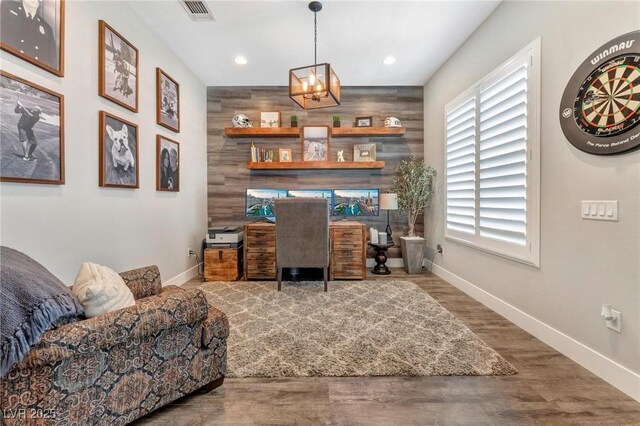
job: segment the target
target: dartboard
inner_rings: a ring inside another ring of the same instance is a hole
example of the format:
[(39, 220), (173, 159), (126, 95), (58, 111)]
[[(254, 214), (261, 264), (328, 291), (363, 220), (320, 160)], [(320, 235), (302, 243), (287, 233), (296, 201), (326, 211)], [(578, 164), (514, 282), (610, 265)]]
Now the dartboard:
[(562, 100), (560, 111), (560, 119), (563, 132), (572, 144), (583, 151), (595, 154), (614, 154), (624, 152), (640, 146), (640, 101), (640, 30), (613, 39), (598, 49), (586, 59), (574, 74), (566, 88)]

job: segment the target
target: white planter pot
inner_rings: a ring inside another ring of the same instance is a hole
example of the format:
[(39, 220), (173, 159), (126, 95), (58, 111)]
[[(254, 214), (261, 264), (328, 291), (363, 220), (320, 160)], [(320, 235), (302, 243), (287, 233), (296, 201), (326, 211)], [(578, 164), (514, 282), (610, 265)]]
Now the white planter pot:
[(424, 238), (414, 237), (411, 238), (407, 237), (400, 237), (404, 269), (409, 274), (420, 274), (423, 264), (425, 246), (425, 242)]

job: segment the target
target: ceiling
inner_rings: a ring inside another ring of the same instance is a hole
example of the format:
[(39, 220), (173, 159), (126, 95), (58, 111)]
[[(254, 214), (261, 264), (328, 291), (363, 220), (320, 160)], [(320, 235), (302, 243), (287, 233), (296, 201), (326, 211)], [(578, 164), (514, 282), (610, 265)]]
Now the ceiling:
[[(344, 86), (423, 85), (432, 75), (496, 8), (501, 1), (324, 1), (318, 16), (318, 62), (330, 62)], [(207, 86), (288, 85), (288, 72), (290, 68), (313, 64), (313, 14), (307, 7), (308, 1), (206, 1), (217, 21), (192, 22), (178, 0), (162, 1), (131, 1), (130, 5), (137, 13)], [(238, 54), (249, 60), (247, 65), (237, 65), (233, 60)], [(390, 55), (397, 59), (393, 65), (384, 65), (381, 60)]]

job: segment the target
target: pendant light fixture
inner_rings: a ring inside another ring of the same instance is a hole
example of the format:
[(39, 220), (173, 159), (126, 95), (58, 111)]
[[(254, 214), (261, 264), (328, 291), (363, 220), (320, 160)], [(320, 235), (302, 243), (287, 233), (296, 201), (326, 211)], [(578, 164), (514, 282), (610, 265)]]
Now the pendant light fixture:
[(329, 63), (317, 64), (317, 14), (322, 8), (321, 2), (317, 1), (313, 1), (307, 6), (314, 14), (314, 65), (291, 69), (289, 70), (289, 95), (292, 100), (305, 110), (331, 107), (340, 105), (340, 81)]

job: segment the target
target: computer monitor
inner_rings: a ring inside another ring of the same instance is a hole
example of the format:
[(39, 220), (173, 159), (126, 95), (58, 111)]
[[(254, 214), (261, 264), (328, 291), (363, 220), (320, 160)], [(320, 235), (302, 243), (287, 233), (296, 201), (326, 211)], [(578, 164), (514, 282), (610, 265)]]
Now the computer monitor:
[(246, 189), (245, 208), (245, 217), (264, 218), (271, 218), (275, 217), (275, 200), (287, 197), (287, 190), (283, 189), (263, 189)]
[(331, 189), (301, 189), (297, 190), (289, 190), (287, 194), (287, 198), (320, 198), (329, 200), (329, 209), (330, 213), (333, 205), (332, 198), (333, 194)]
[(352, 188), (350, 189), (333, 189), (333, 201), (332, 216), (379, 216), (379, 188)]

